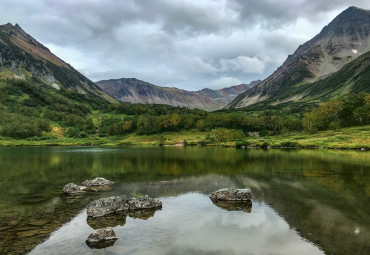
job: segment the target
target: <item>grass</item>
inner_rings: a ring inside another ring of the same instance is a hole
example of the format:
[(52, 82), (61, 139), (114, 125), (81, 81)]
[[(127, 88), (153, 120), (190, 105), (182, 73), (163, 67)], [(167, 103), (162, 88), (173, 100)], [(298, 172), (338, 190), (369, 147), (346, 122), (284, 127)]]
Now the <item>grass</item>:
[(111, 137), (101, 137), (77, 138), (55, 137), (44, 137), (24, 139), (21, 140), (3, 137), (0, 137), (0, 146), (70, 146), (157, 146), (161, 145), (170, 146), (183, 145), (184, 141), (189, 145), (197, 145), (222, 146), (235, 147), (237, 143), (250, 147), (270, 147), (274, 148), (285, 147), (310, 148), (350, 149), (358, 149), (362, 148), (370, 150), (370, 126), (346, 128), (336, 130), (324, 131), (312, 134), (302, 132), (282, 134), (277, 136), (257, 137), (246, 137), (243, 141), (219, 143), (212, 143), (206, 140), (206, 136), (210, 134), (210, 132), (191, 131), (171, 132), (161, 134), (147, 135), (142, 135), (130, 134), (125, 136)]
[[(362, 127), (345, 128), (334, 131), (332, 130), (328, 131), (324, 131), (313, 134), (303, 133), (291, 133), (283, 135), (259, 138), (252, 138), (248, 139), (250, 146), (258, 146), (264, 142), (266, 142), (272, 147), (293, 147), (318, 148), (349, 149), (356, 149), (361, 148), (370, 149), (370, 126), (364, 126)], [(283, 146), (289, 144), (292, 146)]]
[(117, 144), (117, 141), (107, 145), (129, 145), (150, 146), (156, 146), (160, 144), (164, 139), (164, 145), (177, 145), (185, 141), (189, 145), (196, 145), (205, 140), (206, 136), (210, 132), (190, 131), (183, 131), (179, 132), (169, 132), (160, 134), (148, 135), (141, 135), (131, 134), (119, 140)]

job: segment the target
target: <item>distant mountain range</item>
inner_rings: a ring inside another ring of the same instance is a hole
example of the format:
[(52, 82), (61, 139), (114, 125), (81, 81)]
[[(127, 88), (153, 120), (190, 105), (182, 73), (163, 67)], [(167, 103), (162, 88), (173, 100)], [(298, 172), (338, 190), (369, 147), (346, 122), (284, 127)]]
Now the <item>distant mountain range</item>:
[(155, 86), (156, 85), (133, 78), (123, 78), (119, 79), (104, 80), (96, 82), (98, 86), (112, 96), (123, 102), (158, 104), (164, 104), (183, 107), (204, 109), (205, 110), (217, 110), (225, 107), (229, 103), (238, 95), (258, 84), (261, 81), (254, 81), (248, 84), (243, 84), (216, 90), (208, 89), (204, 89), (197, 91), (189, 91), (176, 88)]
[[(227, 107), (230, 109), (247, 107), (252, 105), (257, 104), (254, 108), (258, 108), (258, 105), (276, 105), (291, 102), (320, 102), (349, 92), (370, 91), (369, 84), (356, 84), (361, 80), (365, 79), (370, 80), (370, 76), (366, 71), (369, 67), (369, 63), (368, 54), (362, 58), (360, 56), (370, 50), (370, 11), (354, 7), (350, 7), (339, 15), (316, 36), (312, 39), (299, 47), (274, 73), (254, 87), (236, 97)], [(358, 58), (360, 60), (349, 64), (349, 63)], [(343, 77), (343, 72), (346, 72), (346, 77)], [(348, 73), (349, 69), (354, 72)], [(342, 69), (347, 64), (346, 68)]]

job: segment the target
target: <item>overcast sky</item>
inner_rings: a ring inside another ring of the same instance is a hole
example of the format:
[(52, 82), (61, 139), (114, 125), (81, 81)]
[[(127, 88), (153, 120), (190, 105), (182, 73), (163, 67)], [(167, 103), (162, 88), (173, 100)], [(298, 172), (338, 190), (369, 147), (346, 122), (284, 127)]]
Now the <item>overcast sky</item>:
[(0, 21), (4, 24), (8, 22), (17, 23), (27, 32), (46, 46), (55, 54), (73, 66), (93, 81), (112, 78), (133, 77), (147, 81), (157, 85), (176, 87), (191, 90), (206, 88), (219, 88), (249, 82), (256, 79), (264, 79), (283, 63), (288, 54), (292, 54), (297, 47), (313, 37), (338, 14), (349, 6), (355, 6), (370, 9), (370, 0), (184, 0), (31, 0), (0, 0)]

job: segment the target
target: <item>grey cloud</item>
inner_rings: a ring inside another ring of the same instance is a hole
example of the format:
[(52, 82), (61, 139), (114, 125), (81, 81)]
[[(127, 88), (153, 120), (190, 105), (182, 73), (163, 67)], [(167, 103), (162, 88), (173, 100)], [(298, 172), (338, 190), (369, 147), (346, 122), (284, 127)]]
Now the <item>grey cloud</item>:
[(200, 1), (186, 0), (158, 0), (154, 1), (140, 0), (117, 1), (113, 0), (42, 0), (36, 1), (21, 0), (17, 1), (0, 1), (0, 22), (19, 23), (23, 29), (50, 48), (60, 57), (73, 65), (84, 74), (93, 80), (126, 77), (135, 77), (158, 85), (175, 86), (193, 90), (208, 87), (222, 87), (223, 81), (227, 87), (232, 82), (248, 82), (255, 79), (263, 79), (273, 71), (301, 44), (313, 36), (336, 15), (351, 4), (370, 9), (370, 2), (366, 0), (283, 0), (204, 0)]
[(268, 27), (278, 27), (296, 20), (299, 18), (306, 18), (313, 22), (316, 22), (318, 17), (322, 14), (324, 14), (329, 11), (337, 9), (343, 9), (350, 6), (356, 6), (364, 8), (369, 8), (369, 3), (365, 0), (299, 0), (301, 1), (293, 0), (281, 0), (283, 1), (269, 0), (262, 1), (260, 0), (231, 0), (229, 3), (230, 8), (239, 11), (242, 20), (248, 24), (259, 24)]

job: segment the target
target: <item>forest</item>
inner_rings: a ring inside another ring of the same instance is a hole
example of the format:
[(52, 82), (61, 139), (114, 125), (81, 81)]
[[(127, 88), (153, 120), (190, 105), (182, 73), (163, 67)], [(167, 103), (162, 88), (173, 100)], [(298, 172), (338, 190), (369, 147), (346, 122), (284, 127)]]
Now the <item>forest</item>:
[(216, 141), (242, 140), (250, 132), (258, 132), (260, 136), (272, 136), (294, 131), (312, 133), (325, 130), (335, 130), (339, 128), (366, 125), (370, 125), (370, 94), (365, 93), (349, 94), (327, 102), (312, 108), (304, 112), (292, 112), (285, 109), (250, 112), (241, 110), (233, 112), (220, 111), (216, 112), (208, 112), (201, 110), (159, 105), (122, 103), (109, 104), (96, 101), (92, 98), (64, 88), (52, 94), (46, 86), (42, 86), (36, 81), (9, 80), (0, 82), (0, 134), (5, 137), (20, 139), (50, 136), (53, 129), (58, 128), (63, 136), (76, 138), (119, 136), (134, 133), (138, 135), (146, 135), (195, 130), (200, 131), (210, 131)]

